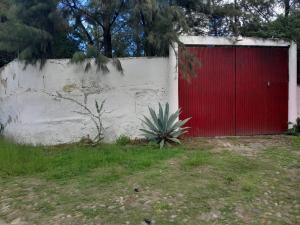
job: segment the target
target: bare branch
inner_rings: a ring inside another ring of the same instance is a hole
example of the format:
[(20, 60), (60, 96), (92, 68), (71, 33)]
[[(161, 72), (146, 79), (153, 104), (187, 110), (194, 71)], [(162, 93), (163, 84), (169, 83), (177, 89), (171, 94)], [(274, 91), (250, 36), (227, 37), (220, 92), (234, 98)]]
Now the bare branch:
[(102, 118), (103, 114), (105, 113), (104, 108), (104, 106), (105, 100), (102, 101), (100, 105), (100, 107), (97, 101), (95, 101), (95, 106), (97, 113), (98, 114), (94, 114), (92, 110), (82, 103), (78, 101), (75, 99), (65, 96), (58, 92), (55, 93), (57, 94), (53, 94), (45, 92), (44, 93), (56, 99), (61, 99), (69, 101), (76, 104), (77, 105), (82, 108), (85, 112), (75, 111), (72, 112), (77, 113), (77, 114), (90, 117), (95, 126), (97, 131), (97, 135), (96, 136), (92, 141), (96, 144), (100, 143), (103, 140), (104, 136), (104, 131), (105, 129), (103, 125)]

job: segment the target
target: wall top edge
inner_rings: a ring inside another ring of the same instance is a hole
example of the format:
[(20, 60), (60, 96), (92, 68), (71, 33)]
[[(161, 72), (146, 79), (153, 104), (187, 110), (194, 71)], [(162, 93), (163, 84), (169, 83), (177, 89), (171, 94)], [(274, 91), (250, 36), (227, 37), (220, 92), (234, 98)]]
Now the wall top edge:
[(181, 35), (180, 40), (183, 44), (190, 45), (222, 45), (243, 46), (261, 46), (288, 47), (295, 44), (293, 41), (289, 41), (277, 39), (266, 39), (260, 38), (244, 37), (238, 36), (240, 37), (222, 37), (200, 36), (182, 36)]

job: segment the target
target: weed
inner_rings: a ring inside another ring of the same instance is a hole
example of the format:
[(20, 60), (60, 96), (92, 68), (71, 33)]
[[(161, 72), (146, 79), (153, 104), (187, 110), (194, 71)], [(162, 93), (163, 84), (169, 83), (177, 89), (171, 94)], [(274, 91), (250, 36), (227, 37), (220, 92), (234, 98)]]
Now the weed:
[(124, 135), (121, 135), (121, 136), (117, 138), (116, 143), (118, 145), (123, 146), (127, 145), (131, 143), (131, 139), (128, 137)]

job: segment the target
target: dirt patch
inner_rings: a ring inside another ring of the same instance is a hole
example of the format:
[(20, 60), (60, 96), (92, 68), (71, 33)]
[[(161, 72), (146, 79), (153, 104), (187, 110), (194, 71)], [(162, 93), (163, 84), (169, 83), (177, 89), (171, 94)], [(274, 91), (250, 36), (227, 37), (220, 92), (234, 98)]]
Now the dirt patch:
[(272, 135), (268, 136), (262, 136), (240, 137), (226, 137), (204, 138), (198, 138), (186, 139), (185, 143), (188, 149), (210, 149), (214, 152), (218, 152), (226, 150), (231, 151), (247, 156), (256, 156), (260, 152), (267, 149), (274, 148), (280, 148), (293, 147), (294, 141), (293, 137), (282, 135)]
[(6, 223), (2, 220), (0, 218), (0, 225), (7, 225), (7, 223)]

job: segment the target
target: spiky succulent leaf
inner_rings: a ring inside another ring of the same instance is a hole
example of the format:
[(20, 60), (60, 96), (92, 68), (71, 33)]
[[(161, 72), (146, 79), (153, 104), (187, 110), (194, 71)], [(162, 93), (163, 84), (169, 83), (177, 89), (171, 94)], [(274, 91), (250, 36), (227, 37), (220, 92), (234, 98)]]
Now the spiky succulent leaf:
[(178, 130), (173, 132), (169, 135), (175, 138), (177, 138), (181, 136), (186, 133), (188, 132), (186, 131)]
[(157, 114), (153, 109), (149, 107), (149, 111), (151, 116), (150, 118), (144, 117), (143, 123), (148, 127), (148, 130), (144, 129), (140, 129), (143, 131), (145, 137), (149, 140), (153, 140), (157, 142), (162, 149), (166, 144), (168, 145), (171, 143), (176, 143), (180, 144), (180, 140), (178, 139), (182, 134), (187, 133), (188, 127), (181, 127), (188, 122), (190, 118), (186, 119), (182, 121), (178, 119), (181, 110), (177, 110), (174, 114), (170, 114), (169, 109), (169, 104), (167, 103), (164, 109), (160, 103), (159, 108)]
[(149, 109), (149, 111), (153, 121), (158, 128), (159, 128), (158, 120), (157, 116), (155, 112), (152, 108), (148, 107)]
[(154, 132), (144, 129), (140, 129), (140, 131), (144, 132), (146, 134), (156, 136), (158, 135)]
[(151, 119), (149, 119), (145, 116), (144, 115), (144, 120), (142, 120), (148, 127), (149, 129), (155, 132), (159, 132), (158, 128), (149, 120)]
[(164, 127), (163, 122), (161, 118), (158, 118), (158, 121), (160, 132), (164, 132)]
[(169, 111), (169, 105), (167, 102), (166, 105), (164, 115), (164, 123), (165, 131), (167, 131), (168, 126), (166, 125), (168, 125)]
[(162, 105), (159, 103), (159, 113), (158, 117), (161, 121), (162, 122), (163, 122), (164, 116)]
[(171, 127), (176, 120), (179, 116), (180, 112), (178, 109), (175, 113), (170, 116), (167, 123), (167, 127)]
[(180, 140), (177, 138), (166, 138), (169, 140), (178, 144), (181, 144)]
[(175, 124), (169, 129), (174, 130), (178, 129), (186, 124), (191, 118), (188, 118), (182, 121), (180, 120), (175, 123)]

